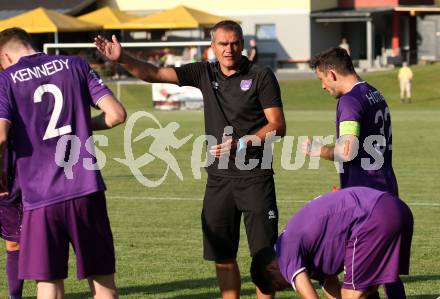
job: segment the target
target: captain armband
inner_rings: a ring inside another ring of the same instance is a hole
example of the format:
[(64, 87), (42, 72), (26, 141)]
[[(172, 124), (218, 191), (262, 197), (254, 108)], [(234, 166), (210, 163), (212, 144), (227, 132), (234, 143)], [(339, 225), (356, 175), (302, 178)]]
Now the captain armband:
[(360, 133), (360, 123), (356, 121), (344, 121), (339, 124), (339, 136), (348, 135), (353, 135), (359, 137)]

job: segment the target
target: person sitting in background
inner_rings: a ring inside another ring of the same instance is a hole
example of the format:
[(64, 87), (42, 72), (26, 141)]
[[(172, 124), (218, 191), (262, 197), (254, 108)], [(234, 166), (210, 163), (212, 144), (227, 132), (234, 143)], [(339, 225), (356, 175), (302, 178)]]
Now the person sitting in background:
[(258, 63), (258, 52), (257, 48), (256, 41), (255, 39), (251, 39), (249, 42), (250, 47), (249, 51), (248, 60), (254, 63)]

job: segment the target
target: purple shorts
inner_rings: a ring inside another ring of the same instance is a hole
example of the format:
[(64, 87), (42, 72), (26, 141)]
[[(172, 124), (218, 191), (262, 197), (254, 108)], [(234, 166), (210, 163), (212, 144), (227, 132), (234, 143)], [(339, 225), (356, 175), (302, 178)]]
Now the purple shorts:
[(76, 256), (77, 272), (77, 279), (83, 279), (93, 275), (107, 275), (115, 273), (115, 258), (112, 234), (106, 208), (106, 202), (104, 192), (99, 192), (37, 209), (24, 212), (22, 233), (20, 243), (21, 248), (19, 259), (19, 278), (30, 280), (55, 280), (67, 278), (68, 268), (69, 242), (72, 244)]
[(413, 217), (409, 208), (403, 201), (389, 194), (385, 194), (379, 199), (370, 216), (358, 230), (354, 232), (346, 246), (346, 252), (344, 262), (344, 279), (343, 288), (361, 291), (366, 291), (369, 287), (398, 281), (399, 274), (408, 274), (409, 270), (410, 254), (411, 243), (413, 231)]
[(0, 205), (0, 237), (6, 240), (15, 242), (19, 242), (20, 238), (21, 228), (23, 213), (21, 203), (16, 205)]

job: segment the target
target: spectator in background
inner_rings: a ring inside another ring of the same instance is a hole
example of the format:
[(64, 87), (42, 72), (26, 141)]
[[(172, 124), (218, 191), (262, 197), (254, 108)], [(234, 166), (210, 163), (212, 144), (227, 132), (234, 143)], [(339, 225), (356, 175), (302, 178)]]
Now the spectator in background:
[(182, 53), (182, 59), (184, 63), (189, 63), (196, 62), (197, 60), (198, 51), (196, 47), (185, 47)]
[(339, 47), (346, 50), (349, 56), (351, 56), (351, 52), (349, 44), (346, 38), (342, 38)]
[(411, 103), (411, 83), (413, 78), (413, 74), (412, 70), (408, 66), (407, 62), (403, 62), (402, 66), (399, 71), (398, 76), (399, 81), (400, 85), (400, 99), (403, 104), (406, 100), (406, 98), (408, 99), (408, 103)]
[(156, 66), (157, 67), (161, 66), (160, 65), (160, 54), (156, 53), (152, 54), (147, 57), (147, 62), (148, 62)]
[(188, 61), (188, 63), (191, 59), (190, 47), (189, 49), (189, 47), (185, 47), (183, 50), (182, 55), (182, 60), (184, 61)]
[(105, 64), (104, 64), (107, 70), (111, 75), (111, 79), (115, 80), (124, 79), (127, 77), (125, 76), (127, 75), (123, 74), (123, 70), (120, 68), (118, 64), (111, 62), (106, 61)]
[(163, 52), (163, 54), (160, 58), (161, 64), (162, 65), (165, 67), (170, 67), (174, 66), (175, 62), (175, 58), (173, 54), (172, 54), (168, 48), (165, 48)]
[(248, 60), (254, 63), (258, 63), (258, 53), (257, 49), (256, 40), (255, 39), (251, 39), (249, 42), (250, 47), (249, 51)]
[(191, 62), (196, 62), (198, 57), (198, 48), (196, 47), (191, 47), (189, 50), (190, 54), (190, 58)]
[(207, 52), (207, 58), (208, 62), (213, 63), (217, 61), (217, 59), (215, 55), (214, 50), (213, 51), (212, 47), (208, 47)]

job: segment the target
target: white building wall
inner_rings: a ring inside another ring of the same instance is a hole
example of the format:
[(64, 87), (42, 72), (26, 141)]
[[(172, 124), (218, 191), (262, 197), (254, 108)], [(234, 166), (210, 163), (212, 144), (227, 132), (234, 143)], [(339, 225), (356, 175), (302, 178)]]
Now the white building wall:
[(256, 26), (259, 24), (275, 24), (277, 39), (275, 40), (257, 40), (258, 44), (257, 45), (260, 53), (275, 53), (277, 61), (300, 60), (305, 60), (310, 58), (310, 18), (309, 13), (298, 13), (294, 14), (264, 15), (250, 15), (237, 16), (242, 22), (243, 31), (247, 41), (250, 37), (254, 37), (256, 33)]
[[(263, 54), (268, 53), (275, 53), (277, 61), (301, 61), (308, 60), (314, 54), (314, 49), (319, 48), (311, 39), (313, 35), (313, 26), (310, 16), (310, 11), (332, 8), (337, 6), (337, 0), (296, 0), (292, 1), (282, 0), (272, 0), (269, 2), (266, 0), (245, 0), (237, 2), (236, 0), (169, 0), (165, 1), (149, 0), (142, 1), (136, 0), (104, 0), (99, 2), (99, 5), (108, 5), (129, 12), (141, 13), (150, 12), (166, 9), (179, 5), (185, 5), (211, 13), (231, 18), (240, 20), (242, 25), (246, 41), (245, 47), (248, 47), (248, 39), (256, 35), (256, 26), (259, 24), (275, 24), (276, 30), (276, 39), (272, 40), (257, 40), (259, 52)], [(324, 36), (322, 44), (332, 44), (334, 41), (327, 41), (328, 37)], [(315, 28), (314, 32), (320, 35), (320, 31)], [(333, 29), (328, 33), (333, 33)]]
[(311, 56), (314, 56), (328, 49), (339, 45), (342, 37), (341, 34), (341, 27), (342, 27), (341, 23), (318, 23), (312, 20), (311, 23), (311, 37), (312, 35), (311, 44)]

